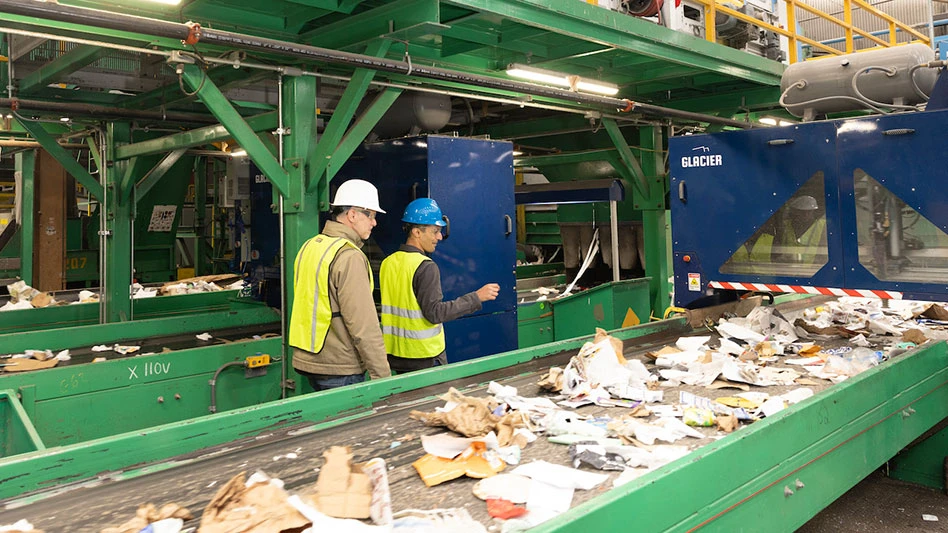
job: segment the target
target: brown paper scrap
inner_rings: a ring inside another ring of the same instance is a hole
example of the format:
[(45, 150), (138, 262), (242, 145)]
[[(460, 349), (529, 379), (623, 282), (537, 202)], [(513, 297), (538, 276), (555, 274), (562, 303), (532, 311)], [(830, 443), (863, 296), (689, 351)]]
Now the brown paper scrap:
[(940, 304), (932, 304), (922, 312), (917, 314), (916, 317), (921, 316), (935, 320), (944, 321), (948, 321), (948, 310)]
[(49, 294), (45, 292), (38, 292), (30, 301), (30, 302), (34, 308), (44, 308), (48, 306), (53, 302), (53, 298)]
[(729, 407), (736, 408), (755, 409), (760, 406), (760, 403), (743, 397), (718, 397), (714, 401)]
[(620, 365), (625, 365), (628, 361), (624, 358), (623, 351), (623, 345), (622, 341), (614, 337), (610, 336), (606, 330), (597, 327), (593, 341), (595, 345), (604, 339), (608, 339), (614, 350), (618, 361)]
[(352, 453), (350, 447), (333, 446), (328, 450), (324, 452), (325, 464), (321, 469), (316, 484), (316, 494), (314, 501), (317, 508), (324, 514), (338, 518), (355, 518), (360, 519), (369, 518), (372, 493), (371, 483), (367, 475), (363, 473), (361, 467), (352, 464)]
[(562, 390), (564, 383), (563, 369), (556, 367), (551, 367), (546, 375), (538, 381), (537, 385), (542, 389), (554, 392), (559, 392)]
[(468, 437), (483, 437), (493, 430), (497, 435), (499, 444), (504, 447), (510, 444), (515, 429), (523, 426), (523, 419), (518, 411), (512, 411), (501, 417), (493, 414), (492, 410), (495, 406), (488, 399), (465, 396), (452, 387), (448, 393), (440, 398), (448, 402), (453, 402), (459, 404), (449, 412), (432, 412), (410, 411), (410, 417), (423, 422), (429, 426), (442, 426)]
[(733, 432), (739, 425), (738, 419), (735, 415), (731, 414), (729, 415), (720, 415), (716, 416), (715, 421), (716, 425), (723, 431), (727, 433)]
[(667, 355), (676, 353), (680, 353), (681, 351), (674, 347), (670, 346), (666, 346), (657, 351), (646, 352), (646, 356), (653, 360), (656, 360), (660, 357)]
[(245, 473), (241, 472), (220, 488), (204, 511), (199, 529), (203, 533), (279, 533), (300, 531), (311, 523), (287, 502), (288, 495), (284, 490), (270, 483), (256, 483), (247, 488)]
[(921, 330), (917, 329), (909, 329), (903, 333), (902, 340), (906, 342), (911, 342), (917, 345), (921, 345), (928, 341), (928, 339)]
[(59, 361), (54, 358), (43, 361), (39, 361), (35, 359), (27, 358), (19, 358), (15, 359), (11, 359), (4, 367), (0, 367), (0, 369), (9, 372), (17, 372), (28, 371), (51, 368), (56, 366)]
[(430, 454), (426, 454), (412, 464), (425, 484), (430, 487), (467, 475), (469, 477), (479, 479), (490, 477), (505, 469), (505, 464), (501, 459), (489, 460), (483, 456), (486, 451), (486, 444), (482, 442), (473, 442), (467, 449), (454, 459), (446, 459)]
[(712, 389), (732, 388), (739, 389), (746, 392), (750, 390), (750, 386), (744, 383), (740, 383), (722, 379), (717, 379), (706, 387)]
[(805, 377), (799, 377), (794, 380), (794, 382), (801, 385), (816, 386), (824, 385), (826, 381), (818, 381), (811, 378)]

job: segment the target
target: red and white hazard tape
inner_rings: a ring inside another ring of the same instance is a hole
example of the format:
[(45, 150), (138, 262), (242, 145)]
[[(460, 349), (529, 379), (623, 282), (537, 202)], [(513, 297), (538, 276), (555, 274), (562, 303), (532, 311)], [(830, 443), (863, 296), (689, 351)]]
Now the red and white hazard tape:
[(797, 293), (819, 295), (827, 295), (861, 297), (870, 297), (901, 300), (903, 296), (901, 292), (878, 290), (834, 288), (772, 284), (727, 282), (710, 281), (708, 285), (713, 288), (721, 289), (789, 293)]

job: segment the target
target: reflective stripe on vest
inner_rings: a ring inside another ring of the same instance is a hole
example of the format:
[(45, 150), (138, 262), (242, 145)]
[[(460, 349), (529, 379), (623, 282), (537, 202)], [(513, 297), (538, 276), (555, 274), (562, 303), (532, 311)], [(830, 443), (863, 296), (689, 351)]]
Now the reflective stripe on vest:
[(382, 330), (387, 353), (404, 358), (428, 358), (435, 357), (445, 350), (446, 343), (442, 324), (433, 324), (425, 318), (413, 289), (413, 277), (419, 266), (430, 259), (422, 253), (398, 251), (386, 258), (381, 264), (380, 279), (382, 308), (381, 321)]
[[(294, 267), (294, 297), (289, 327), (289, 345), (314, 353), (320, 352), (327, 336), (333, 316), (329, 299), (329, 284), (330, 266), (341, 249), (348, 245), (362, 254), (361, 250), (350, 241), (341, 237), (335, 238), (320, 234), (305, 242), (297, 256)], [(370, 286), (374, 288), (373, 272), (368, 268)]]

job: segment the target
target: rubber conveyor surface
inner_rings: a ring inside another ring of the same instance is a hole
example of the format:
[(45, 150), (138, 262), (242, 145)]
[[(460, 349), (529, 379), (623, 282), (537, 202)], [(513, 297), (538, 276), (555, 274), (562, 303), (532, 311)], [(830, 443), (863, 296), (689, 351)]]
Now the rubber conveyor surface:
[[(334, 445), (350, 445), (358, 462), (381, 456), (388, 464), (393, 510), (465, 507), (475, 519), (488, 526), (492, 523), (484, 502), (474, 496), (471, 489), (477, 480), (464, 477), (430, 488), (425, 487), (411, 464), (424, 454), (419, 436), (445, 432), (443, 428), (424, 427), (421, 422), (408, 418), (411, 410), (431, 411), (445, 403), (436, 397), (454, 386), (469, 395), (483, 396), (490, 380), (519, 388), (521, 396), (545, 396), (535, 384), (550, 366), (564, 366), (576, 352), (569, 351), (498, 370), (395, 395), (355, 419), (316, 431), (310, 431), (311, 424), (302, 424), (162, 462), (166, 469), (145, 474), (133, 477), (126, 472), (104, 473), (96, 480), (58, 488), (5, 502), (1, 523), (25, 518), (48, 533), (67, 531), (97, 531), (104, 527), (118, 525), (134, 515), (139, 505), (153, 502), (157, 507), (172, 501), (186, 507), (199, 518), (186, 524), (196, 525), (203, 510), (219, 488), (237, 473), (260, 471), (283, 480), (291, 493), (312, 492), (322, 463), (322, 452)], [(567, 446), (551, 444), (542, 436), (523, 450), (521, 463), (540, 459), (564, 465), (569, 465)], [(624, 352), (627, 358), (644, 358), (644, 353), (675, 342), (681, 332), (652, 335), (628, 342)], [(575, 491), (573, 507), (610, 489), (618, 472), (606, 472), (610, 479), (591, 491)], [(620, 416), (624, 409), (593, 406), (577, 408), (579, 414)], [(665, 389), (666, 403), (677, 401), (678, 390), (688, 390), (697, 394), (709, 395), (705, 388), (681, 387)], [(706, 439), (689, 439), (676, 443), (695, 447), (712, 442), (713, 428), (700, 428)], [(771, 394), (784, 393), (788, 387), (767, 387)], [(290, 453), (298, 455), (295, 459), (285, 458)]]

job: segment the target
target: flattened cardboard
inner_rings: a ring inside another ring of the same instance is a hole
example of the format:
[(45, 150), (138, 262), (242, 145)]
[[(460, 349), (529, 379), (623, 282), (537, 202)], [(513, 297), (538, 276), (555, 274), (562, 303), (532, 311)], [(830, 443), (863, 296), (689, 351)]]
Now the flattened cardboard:
[(336, 518), (355, 518), (360, 519), (369, 518), (372, 499), (372, 488), (370, 479), (359, 466), (352, 464), (352, 453), (349, 447), (333, 446), (322, 454), (326, 461), (319, 474), (316, 485), (317, 494), (313, 500), (318, 510), (323, 513)]

